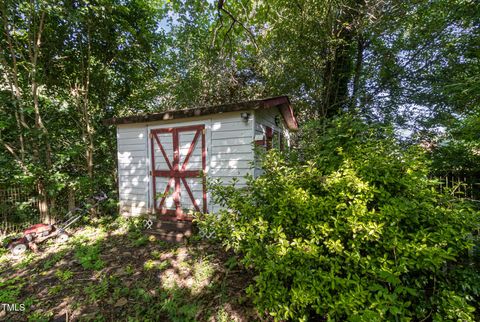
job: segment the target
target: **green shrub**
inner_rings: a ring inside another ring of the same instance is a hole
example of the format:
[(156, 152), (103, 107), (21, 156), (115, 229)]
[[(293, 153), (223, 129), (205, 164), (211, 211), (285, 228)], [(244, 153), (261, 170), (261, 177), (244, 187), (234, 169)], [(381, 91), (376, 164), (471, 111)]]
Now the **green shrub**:
[(479, 281), (462, 273), (463, 269), (472, 267), (468, 260), (468, 251), (472, 246), (471, 232), (478, 227), (478, 215), (466, 206), (438, 193), (428, 176), (428, 166), (422, 151), (415, 147), (404, 149), (397, 144), (390, 132), (370, 128), (352, 118), (347, 117), (332, 121), (323, 133), (313, 126), (305, 136), (309, 141), (303, 148), (305, 162), (292, 161), (292, 157), (286, 158), (274, 151), (267, 154), (263, 163), (264, 174), (255, 180), (249, 177), (247, 189), (214, 185), (212, 189), (217, 202), (227, 209), (201, 219), (198, 226), (205, 235), (213, 235), (242, 256), (243, 263), (256, 271), (255, 283), (247, 289), (260, 312), (267, 312), (278, 320), (339, 320), (372, 321), (422, 319), (429, 317), (448, 319), (474, 320), (473, 305), (479, 301)]

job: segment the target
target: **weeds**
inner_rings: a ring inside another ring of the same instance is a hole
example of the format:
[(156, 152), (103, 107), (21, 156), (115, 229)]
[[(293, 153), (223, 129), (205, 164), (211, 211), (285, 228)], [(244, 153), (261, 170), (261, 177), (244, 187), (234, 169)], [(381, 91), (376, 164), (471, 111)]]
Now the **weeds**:
[(22, 260), (17, 266), (18, 269), (24, 269), (28, 267), (34, 260), (36, 258), (36, 254), (31, 252), (25, 255)]
[(199, 308), (197, 304), (189, 302), (185, 302), (186, 297), (185, 294), (186, 291), (175, 286), (171, 289), (167, 291), (161, 292), (161, 310), (167, 314), (171, 321), (178, 322), (194, 321)]
[(107, 278), (105, 278), (99, 283), (92, 283), (85, 288), (85, 293), (86, 293), (90, 303), (94, 303), (99, 300), (103, 298), (108, 294), (109, 282)]
[(52, 257), (45, 261), (43, 267), (44, 270), (47, 270), (51, 268), (62, 259), (65, 255), (67, 251), (66, 249), (64, 250), (62, 250), (52, 255)]
[(213, 266), (211, 262), (209, 260), (207, 256), (200, 261), (195, 263), (194, 268), (194, 276), (196, 283), (200, 283), (208, 279), (210, 279), (214, 272)]
[(148, 271), (149, 270), (157, 269), (158, 270), (163, 270), (169, 266), (169, 262), (167, 261), (151, 260), (147, 260), (144, 265), (144, 269)]
[(49, 295), (53, 296), (59, 293), (63, 290), (63, 288), (62, 284), (60, 284), (50, 287), (48, 291)]
[(100, 255), (101, 247), (100, 243), (97, 243), (93, 245), (81, 245), (77, 246), (75, 253), (75, 257), (79, 262), (84, 269), (89, 270), (101, 270), (104, 266), (104, 262), (100, 259)]
[(0, 303), (16, 303), (22, 288), (25, 284), (25, 282), (20, 282), (20, 278), (13, 278), (0, 283)]
[(45, 313), (41, 311), (36, 311), (28, 316), (28, 321), (41, 322), (46, 322), (50, 321), (53, 314), (52, 312), (47, 312)]
[(135, 271), (134, 267), (130, 264), (128, 264), (125, 268), (125, 273), (128, 275), (132, 275)]
[(148, 237), (141, 232), (141, 231), (136, 230), (129, 233), (128, 236), (131, 242), (134, 247), (138, 247), (145, 246), (149, 241)]
[[(0, 257), (9, 264), (1, 277), (22, 273), (21, 277), (4, 280), (0, 279), (0, 303), (24, 303), (26, 310), (22, 312), (13, 312), (7, 316), (7, 320), (16, 321), (49, 321), (66, 307), (78, 320), (165, 321), (205, 321), (209, 320), (228, 321), (229, 312), (221, 309), (226, 302), (236, 304), (235, 300), (229, 302), (228, 281), (220, 285), (221, 280), (215, 278), (217, 261), (213, 255), (198, 248), (162, 242), (144, 235), (132, 224), (128, 231), (122, 227), (123, 234), (110, 229), (114, 233), (110, 237), (103, 236), (100, 229), (91, 227), (78, 232), (62, 249), (47, 250), (52, 246), (45, 243), (41, 250), (50, 253), (45, 259), (35, 254), (27, 254), (22, 258)], [(91, 310), (92, 306), (97, 308), (108, 315), (99, 315)], [(235, 265), (231, 259), (228, 266)], [(143, 248), (146, 242), (149, 249)], [(21, 267), (26, 268), (16, 272)], [(75, 312), (82, 312), (78, 316)], [(162, 284), (165, 279), (168, 283)]]
[(68, 270), (63, 271), (61, 270), (57, 270), (55, 274), (56, 277), (62, 282), (64, 282), (72, 278), (74, 273), (67, 269)]

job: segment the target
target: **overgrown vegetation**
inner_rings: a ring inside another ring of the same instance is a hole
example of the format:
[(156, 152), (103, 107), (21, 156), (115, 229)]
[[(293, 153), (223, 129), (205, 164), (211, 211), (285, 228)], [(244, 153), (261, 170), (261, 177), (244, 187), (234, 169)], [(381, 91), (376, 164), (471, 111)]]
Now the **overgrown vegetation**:
[[(109, 224), (103, 223), (101, 227), (90, 226), (76, 231), (76, 238), (63, 245), (40, 245), (41, 252), (21, 258), (13, 258), (8, 253), (0, 255), (0, 303), (25, 304), (24, 312), (0, 311), (0, 319), (10, 321), (47, 321), (68, 317), (73, 320), (109, 320), (194, 321), (210, 321), (221, 315), (224, 321), (253, 321), (259, 318), (244, 291), (251, 276), (248, 272), (241, 270), (232, 271), (228, 255), (217, 246), (202, 242), (191, 243), (187, 245), (169, 244), (150, 236), (145, 244), (137, 246), (130, 242), (130, 235), (139, 233), (135, 222), (126, 223), (118, 220)], [(102, 237), (108, 229), (109, 239)]]
[(78, 245), (75, 252), (75, 256), (84, 269), (99, 270), (104, 267), (104, 263), (100, 258), (100, 245), (101, 244), (97, 243), (93, 245)]
[[(38, 198), (42, 217), (63, 214), (71, 197), (82, 200), (97, 188), (115, 194), (115, 131), (101, 123), (104, 118), (177, 108), (222, 103), (278, 95), (289, 95), (301, 120), (330, 118), (344, 111), (356, 111), (371, 122), (390, 123), (413, 132), (411, 137), (439, 139), (438, 126), (450, 128), (456, 121), (479, 108), (479, 4), (472, 0), (406, 1), (402, 0), (374, 1), (346, 0), (333, 1), (301, 0), (292, 5), (289, 1), (222, 1), (185, 0), (162, 1), (129, 0), (120, 2), (111, 0), (63, 2), (48, 0), (3, 0), (0, 7), (0, 187), (18, 185)], [(24, 221), (29, 209), (17, 209), (12, 216)]]
[[(167, 1), (128, 0), (66, 1), (40, 0), (1, 0), (0, 11), (0, 187), (20, 186), (37, 201), (3, 202), (0, 211), (9, 223), (33, 220), (34, 214), (44, 221), (99, 189), (116, 196), (115, 131), (101, 123), (106, 118), (288, 94), (301, 126), (292, 154), (282, 155), (274, 151), (267, 154), (263, 166), (266, 173), (256, 181), (250, 178), (248, 189), (215, 188), (219, 200), (228, 210), (203, 218), (200, 225), (208, 237), (212, 233), (240, 255), (246, 268), (255, 270), (257, 278), (248, 291), (261, 313), (266, 311), (277, 319), (394, 320), (479, 320), (478, 245), (478, 202), (461, 201), (436, 189), (433, 176), (466, 176), (472, 186), (480, 181), (480, 50), (480, 2), (472, 0), (362, 0), (232, 1), (177, 0)], [(226, 320), (232, 316), (226, 298), (243, 292), (229, 292), (227, 274), (239, 263), (231, 256), (221, 281), (212, 279), (218, 262), (204, 253), (193, 260), (172, 258), (186, 256), (182, 248), (160, 243), (132, 226), (102, 222), (103, 229), (91, 227), (49, 256), (29, 254), (10, 268), (1, 267), (0, 301), (23, 301), (33, 312), (18, 319), (47, 320), (60, 313), (51, 307), (44, 311), (35, 306), (46, 298), (63, 299), (61, 294), (71, 294), (80, 303), (71, 310), (89, 319), (170, 319), (176, 321), (209, 318)], [(192, 280), (174, 273), (163, 280), (168, 286), (152, 289), (150, 283), (158, 284), (157, 276), (172, 269), (191, 272)], [(99, 214), (105, 218), (117, 212), (114, 198)], [(48, 291), (41, 287), (40, 275), (56, 281)], [(106, 271), (120, 258), (128, 258), (113, 275)], [(34, 285), (34, 292), (18, 277), (19, 273)], [(109, 233), (125, 228), (120, 239)], [(10, 263), (7, 253), (0, 251), (1, 260)], [(189, 280), (191, 287), (174, 283)], [(237, 304), (248, 303), (241, 295)], [(135, 279), (138, 271), (146, 279)], [(135, 304), (126, 308), (127, 298)], [(206, 304), (203, 297), (216, 303)]]
[(351, 320), (372, 321), (421, 319), (474, 321), (478, 319), (480, 280), (477, 276), (480, 263), (469, 256), (480, 228), (479, 214), (471, 205), (439, 193), (433, 180), (429, 179), (429, 168), (425, 153), (418, 147), (402, 148), (388, 129), (372, 128), (353, 117), (345, 116), (319, 126), (312, 126), (305, 135), (303, 162), (298, 161), (294, 155), (283, 156), (274, 151), (267, 154), (263, 163), (265, 173), (259, 178), (250, 180), (247, 189), (218, 186), (213, 188), (217, 199), (227, 210), (208, 216), (200, 224), (202, 230), (214, 232), (227, 248), (232, 248), (241, 255), (242, 262), (256, 271), (255, 283), (250, 286), (249, 293), (260, 311), (266, 311), (277, 320)]

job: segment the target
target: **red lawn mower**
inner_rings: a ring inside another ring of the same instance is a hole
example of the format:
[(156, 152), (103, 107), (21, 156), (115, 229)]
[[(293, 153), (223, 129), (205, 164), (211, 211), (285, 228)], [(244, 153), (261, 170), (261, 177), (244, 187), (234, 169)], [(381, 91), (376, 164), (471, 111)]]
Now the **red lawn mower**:
[(72, 225), (86, 214), (87, 214), (101, 202), (107, 198), (106, 193), (102, 192), (99, 194), (94, 196), (88, 201), (82, 203), (80, 207), (75, 208), (67, 213), (64, 220), (58, 224), (54, 225), (40, 223), (32, 226), (23, 231), (21, 236), (10, 241), (6, 246), (14, 256), (22, 255), (27, 249), (31, 249), (33, 251), (37, 251), (37, 244), (38, 244), (48, 239), (56, 237), (56, 243), (65, 243), (69, 238), (69, 234), (67, 234), (66, 229)]

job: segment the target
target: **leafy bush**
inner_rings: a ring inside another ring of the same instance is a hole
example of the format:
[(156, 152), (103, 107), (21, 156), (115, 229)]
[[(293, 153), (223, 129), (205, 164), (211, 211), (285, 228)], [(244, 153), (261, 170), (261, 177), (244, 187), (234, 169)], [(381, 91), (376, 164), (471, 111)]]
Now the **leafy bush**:
[(473, 306), (479, 299), (479, 280), (472, 277), (473, 268), (465, 259), (472, 244), (471, 232), (478, 227), (478, 215), (466, 206), (438, 193), (428, 176), (428, 165), (421, 150), (415, 147), (403, 149), (396, 143), (390, 131), (371, 128), (353, 118), (346, 117), (333, 120), (323, 132), (313, 126), (305, 136), (310, 141), (303, 146), (305, 162), (299, 162), (273, 151), (267, 154), (263, 163), (264, 175), (254, 180), (249, 178), (247, 189), (218, 186), (212, 187), (217, 202), (227, 209), (200, 219), (199, 228), (207, 233), (212, 233), (226, 245), (242, 255), (243, 264), (256, 270), (255, 282), (248, 290), (260, 312), (268, 311), (277, 320), (293, 319), (305, 321), (318, 319), (368, 321), (423, 319), (428, 318), (474, 320)]

